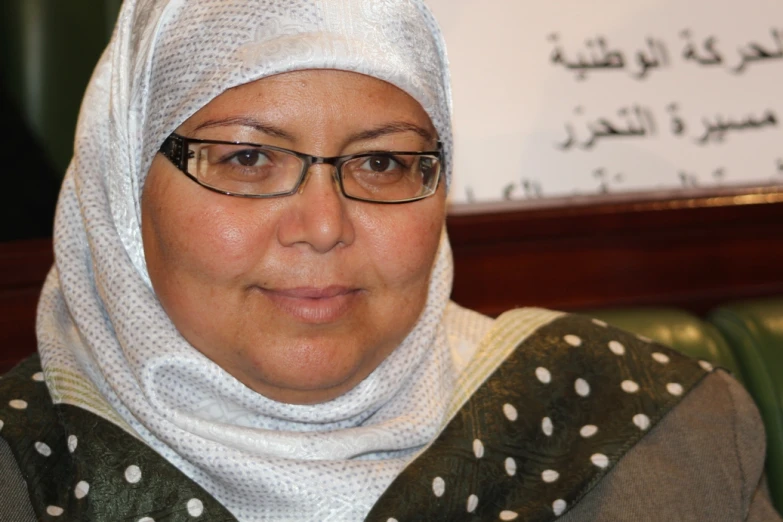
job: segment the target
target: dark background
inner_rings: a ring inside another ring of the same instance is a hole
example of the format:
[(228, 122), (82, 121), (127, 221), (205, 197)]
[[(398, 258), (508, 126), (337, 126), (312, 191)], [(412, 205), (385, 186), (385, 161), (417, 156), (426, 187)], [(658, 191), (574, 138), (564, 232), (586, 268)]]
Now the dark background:
[(60, 184), (72, 154), (74, 130), (82, 96), (96, 62), (109, 39), (122, 0), (3, 0), (0, 4), (0, 122), (2, 126), (3, 180), (0, 198), (0, 242), (51, 236), (54, 211)]

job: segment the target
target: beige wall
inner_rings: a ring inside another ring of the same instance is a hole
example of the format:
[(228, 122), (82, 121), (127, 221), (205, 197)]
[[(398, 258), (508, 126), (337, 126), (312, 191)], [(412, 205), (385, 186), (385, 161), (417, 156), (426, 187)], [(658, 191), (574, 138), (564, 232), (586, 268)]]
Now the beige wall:
[[(428, 0), (445, 33), (452, 65), (456, 138), (454, 201), (487, 201), (545, 196), (563, 196), (728, 185), (783, 183), (781, 142), (783, 103), (779, 87), (783, 82), (783, 43), (771, 32), (778, 29), (783, 37), (783, 4), (770, 0), (746, 0), (742, 2), (715, 2), (711, 0), (591, 0), (552, 0), (548, 2), (520, 2), (505, 0)], [(714, 37), (713, 52), (705, 47), (710, 37)], [(685, 56), (692, 42), (693, 56)], [(603, 50), (597, 39), (604, 38)]]

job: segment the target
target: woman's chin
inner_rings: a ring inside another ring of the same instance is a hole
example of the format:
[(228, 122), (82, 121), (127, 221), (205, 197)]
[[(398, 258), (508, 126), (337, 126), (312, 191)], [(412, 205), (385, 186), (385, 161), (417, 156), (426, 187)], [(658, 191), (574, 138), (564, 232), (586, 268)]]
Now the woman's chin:
[[(326, 402), (336, 398), (353, 388), (371, 372), (372, 368), (366, 369), (359, 357), (348, 357), (343, 353), (339, 359), (323, 356), (313, 360), (311, 351), (308, 357), (300, 358), (288, 356), (278, 362), (265, 357), (262, 364), (254, 364), (250, 361), (234, 375), (248, 387), (270, 399), (280, 402), (294, 404), (313, 404)], [(329, 349), (323, 351), (329, 354)]]
[(334, 379), (319, 381), (303, 387), (300, 381), (294, 378), (290, 382), (278, 382), (274, 384), (258, 380), (244, 381), (244, 384), (258, 393), (272, 400), (283, 403), (304, 405), (324, 403), (332, 400), (344, 394), (358, 384), (348, 377), (341, 381)]

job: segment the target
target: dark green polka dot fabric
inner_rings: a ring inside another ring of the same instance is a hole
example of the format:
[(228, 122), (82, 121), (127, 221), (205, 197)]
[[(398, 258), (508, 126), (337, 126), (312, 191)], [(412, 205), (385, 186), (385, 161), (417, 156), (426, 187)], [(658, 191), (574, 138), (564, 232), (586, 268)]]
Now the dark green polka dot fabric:
[(39, 358), (34, 356), (21, 364), (0, 380), (0, 434), (9, 444), (29, 489), (31, 503), (39, 520), (46, 521), (211, 522), (235, 522), (235, 518), (206, 492), (146, 445), (115, 425), (84, 409), (64, 404), (53, 405), (42, 375)]
[(366, 521), (374, 522), (519, 520), (524, 522), (554, 520), (579, 501), (612, 467), (637, 442), (713, 368), (706, 362), (693, 360), (674, 351), (587, 317), (566, 315), (546, 325), (527, 338), (489, 378), (453, 418), (435, 442), (399, 475), (373, 508)]

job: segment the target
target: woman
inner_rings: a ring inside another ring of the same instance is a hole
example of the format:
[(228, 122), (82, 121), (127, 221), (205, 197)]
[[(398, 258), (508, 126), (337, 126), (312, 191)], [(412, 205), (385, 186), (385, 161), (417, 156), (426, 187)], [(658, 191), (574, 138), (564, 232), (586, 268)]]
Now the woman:
[[(513, 311), (494, 321), (449, 302), (452, 260), (444, 227), (446, 194), (451, 174), (450, 90), (443, 41), (429, 10), (419, 1), (363, 1), (125, 0), (114, 35), (88, 87), (77, 132), (76, 151), (61, 191), (55, 228), (56, 264), (46, 283), (38, 312), (39, 356), (18, 367), (0, 383), (6, 509), (14, 520), (518, 520), (583, 519), (778, 520), (759, 482), (764, 457), (761, 421), (746, 393), (726, 374), (593, 320), (537, 309)], [(718, 435), (710, 433), (693, 427), (707, 421)]]

